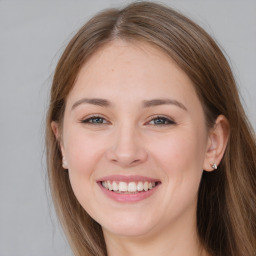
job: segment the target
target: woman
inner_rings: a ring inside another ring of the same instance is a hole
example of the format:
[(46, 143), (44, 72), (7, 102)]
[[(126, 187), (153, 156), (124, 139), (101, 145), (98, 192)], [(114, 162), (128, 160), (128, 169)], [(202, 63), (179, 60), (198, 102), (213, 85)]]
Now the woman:
[(154, 3), (143, 2), (131, 4), (122, 10), (107, 10), (97, 15), (81, 28), (68, 45), (57, 66), (52, 86), (50, 106), (48, 111), (46, 137), (49, 179), (56, 210), (75, 255), (185, 255), (211, 255), (254, 256), (256, 249), (256, 211), (255, 206), (256, 184), (256, 150), (254, 133), (247, 120), (239, 99), (234, 79), (227, 61), (216, 44), (204, 30), (190, 20), (173, 10)]

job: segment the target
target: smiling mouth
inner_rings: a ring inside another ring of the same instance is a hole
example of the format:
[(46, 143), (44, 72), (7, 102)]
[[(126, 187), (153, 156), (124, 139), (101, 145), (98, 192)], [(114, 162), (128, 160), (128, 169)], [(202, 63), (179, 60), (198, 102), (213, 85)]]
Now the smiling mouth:
[(120, 181), (111, 181), (107, 180), (109, 181), (102, 181), (100, 182), (101, 186), (110, 191), (120, 194), (136, 194), (148, 191), (153, 189), (161, 183), (159, 182), (139, 181), (133, 182), (135, 181), (130, 182)]

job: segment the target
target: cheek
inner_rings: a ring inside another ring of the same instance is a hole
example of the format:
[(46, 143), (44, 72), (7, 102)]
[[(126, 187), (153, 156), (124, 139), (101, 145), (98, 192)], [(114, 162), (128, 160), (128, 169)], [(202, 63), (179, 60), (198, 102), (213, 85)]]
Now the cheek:
[(83, 205), (85, 201), (90, 204), (91, 189), (97, 185), (95, 182), (95, 172), (104, 152), (104, 143), (99, 139), (94, 138), (94, 136), (89, 136), (83, 132), (76, 131), (68, 134), (70, 135), (66, 137), (65, 152), (68, 164), (69, 170), (69, 176), (72, 188), (78, 200)]
[(96, 187), (99, 186), (95, 182), (95, 174), (100, 161), (104, 153), (104, 144), (101, 139), (94, 138), (94, 136), (89, 136), (83, 132), (75, 131), (66, 136), (65, 152), (68, 164), (69, 170), (69, 177), (72, 189), (77, 199), (83, 207), (89, 214), (94, 212), (95, 202), (96, 194), (95, 196)]
[(80, 172), (85, 173), (90, 172), (94, 169), (96, 164), (101, 156), (104, 152), (104, 143), (98, 139), (93, 136), (88, 135), (78, 131), (79, 132), (74, 132), (68, 136), (66, 141), (65, 148), (65, 152), (68, 163), (71, 170), (75, 170), (76, 172)]
[(171, 136), (167, 136), (163, 139), (157, 140), (151, 143), (151, 150), (152, 154), (157, 160), (157, 161), (167, 173), (169, 175), (181, 174), (189, 170), (196, 169), (201, 171), (203, 165), (204, 153), (204, 143), (202, 139), (196, 133), (180, 132), (181, 133), (176, 133)]
[(164, 172), (164, 182), (166, 185), (167, 191), (165, 194), (165, 201), (171, 208), (180, 209), (189, 204), (194, 203), (196, 199), (203, 168), (204, 152), (204, 142), (200, 136), (195, 133), (175, 133), (175, 136), (170, 136), (165, 139), (165, 141), (159, 140), (152, 149), (152, 153), (157, 163)]

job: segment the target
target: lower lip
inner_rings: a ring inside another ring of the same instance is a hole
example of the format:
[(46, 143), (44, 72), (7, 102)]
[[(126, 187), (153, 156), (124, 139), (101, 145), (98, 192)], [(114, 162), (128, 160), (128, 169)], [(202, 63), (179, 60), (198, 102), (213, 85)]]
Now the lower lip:
[(104, 193), (106, 195), (113, 200), (118, 201), (116, 202), (121, 202), (125, 203), (142, 201), (143, 200), (149, 197), (154, 193), (156, 192), (159, 185), (158, 185), (152, 189), (147, 191), (140, 192), (133, 194), (120, 194), (109, 190), (103, 187), (101, 183), (100, 182), (98, 183), (101, 189)]

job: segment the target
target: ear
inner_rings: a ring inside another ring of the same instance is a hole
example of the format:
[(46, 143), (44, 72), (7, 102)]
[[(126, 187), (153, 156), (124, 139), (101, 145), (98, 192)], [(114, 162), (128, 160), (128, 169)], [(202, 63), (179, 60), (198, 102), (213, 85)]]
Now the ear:
[(57, 140), (58, 142), (60, 138), (59, 126), (58, 122), (54, 121), (51, 122), (51, 127), (54, 134)]
[(220, 163), (225, 151), (229, 136), (229, 123), (225, 116), (223, 115), (219, 115), (216, 120), (214, 127), (210, 129), (208, 136), (208, 138), (206, 152), (204, 163), (203, 167), (205, 171), (213, 171), (215, 168), (211, 166), (215, 163), (217, 167)]
[(60, 128), (58, 122), (54, 121), (51, 122), (51, 127), (56, 138), (56, 139), (59, 143), (62, 154), (63, 159), (62, 160), (62, 165), (64, 169), (68, 169), (68, 165), (65, 157), (63, 144), (61, 138), (60, 132)]

